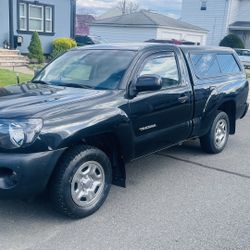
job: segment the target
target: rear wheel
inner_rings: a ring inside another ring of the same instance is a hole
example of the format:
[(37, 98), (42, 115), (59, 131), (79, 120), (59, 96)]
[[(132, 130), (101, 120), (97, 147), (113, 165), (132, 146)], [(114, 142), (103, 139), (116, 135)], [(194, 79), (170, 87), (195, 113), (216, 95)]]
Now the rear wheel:
[(226, 146), (228, 140), (230, 127), (230, 124), (228, 116), (225, 112), (221, 111), (218, 111), (216, 116), (210, 129), (208, 133), (204, 136), (200, 138), (200, 140), (201, 146), (204, 151), (209, 153), (216, 154), (222, 152)]
[(89, 216), (99, 209), (106, 199), (110, 190), (112, 178), (112, 170), (110, 162), (105, 153), (96, 148), (85, 146), (78, 146), (71, 150), (64, 156), (54, 174), (50, 184), (50, 189), (51, 199), (56, 209), (60, 212), (72, 218), (83, 218)]

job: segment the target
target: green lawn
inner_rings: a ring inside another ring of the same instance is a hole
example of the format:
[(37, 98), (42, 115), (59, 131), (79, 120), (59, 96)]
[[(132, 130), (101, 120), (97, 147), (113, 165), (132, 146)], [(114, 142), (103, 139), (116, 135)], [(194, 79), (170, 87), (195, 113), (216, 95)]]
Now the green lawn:
[[(0, 69), (0, 87), (2, 87), (8, 85), (15, 84), (16, 82), (16, 72), (9, 70), (4, 69)], [(31, 75), (26, 74), (20, 73), (19, 72), (20, 82), (25, 82), (30, 80), (34, 77)]]
[(248, 78), (250, 78), (250, 72), (248, 72), (247, 75)]

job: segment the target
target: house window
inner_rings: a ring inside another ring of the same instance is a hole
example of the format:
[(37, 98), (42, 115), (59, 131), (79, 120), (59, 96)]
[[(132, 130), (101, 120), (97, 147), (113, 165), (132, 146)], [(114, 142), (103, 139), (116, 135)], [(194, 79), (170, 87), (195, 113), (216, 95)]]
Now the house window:
[(29, 5), (29, 31), (34, 31), (43, 32), (44, 30), (44, 26), (43, 28), (44, 22), (44, 17), (43, 10), (44, 10), (43, 6), (31, 5)]
[(204, 10), (202, 11), (207, 10), (207, 0), (201, 0), (201, 10)]
[(53, 33), (53, 6), (41, 4), (36, 4), (28, 2), (19, 2), (19, 31), (30, 32), (34, 32), (34, 31), (46, 33)]
[(23, 31), (27, 30), (27, 5), (23, 3), (20, 3), (19, 8), (19, 25), (20, 30), (24, 30)]
[(52, 32), (52, 7), (45, 7), (45, 32)]

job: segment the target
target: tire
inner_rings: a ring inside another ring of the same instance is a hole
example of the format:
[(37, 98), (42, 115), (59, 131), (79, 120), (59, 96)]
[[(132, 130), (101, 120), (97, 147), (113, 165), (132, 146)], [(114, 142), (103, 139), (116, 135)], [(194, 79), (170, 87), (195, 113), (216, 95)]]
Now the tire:
[(228, 140), (230, 128), (230, 124), (228, 115), (224, 112), (222, 111), (218, 111), (211, 127), (208, 133), (204, 136), (200, 138), (200, 143), (203, 150), (208, 153), (213, 154), (217, 154), (223, 151), (226, 146)]
[(112, 169), (110, 161), (106, 154), (97, 148), (81, 145), (70, 149), (61, 159), (51, 179), (49, 188), (51, 200), (56, 210), (65, 215), (72, 218), (84, 218), (96, 212), (102, 205), (106, 199), (111, 188), (112, 176)]

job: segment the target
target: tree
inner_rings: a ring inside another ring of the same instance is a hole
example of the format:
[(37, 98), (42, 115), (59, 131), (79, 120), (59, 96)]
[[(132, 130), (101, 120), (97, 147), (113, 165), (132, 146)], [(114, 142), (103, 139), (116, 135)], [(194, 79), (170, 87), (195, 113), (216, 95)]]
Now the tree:
[(137, 2), (129, 0), (122, 0), (118, 2), (118, 6), (117, 6), (120, 11), (121, 9), (121, 13), (124, 15), (125, 14), (130, 14), (136, 12), (139, 8), (139, 4)]
[(222, 41), (221, 41), (219, 45), (221, 46), (235, 48), (240, 48), (244, 49), (245, 48), (244, 43), (241, 39), (241, 38), (234, 34), (230, 34), (226, 36), (225, 36)]
[(43, 63), (44, 62), (44, 58), (43, 51), (40, 38), (39, 39), (39, 34), (36, 32), (35, 31), (32, 35), (31, 41), (29, 47), (28, 46), (29, 54), (30, 55), (28, 55), (31, 60), (34, 60), (39, 63)]

